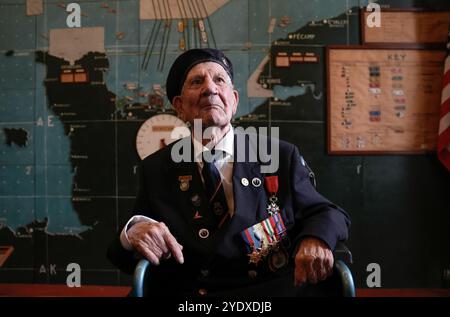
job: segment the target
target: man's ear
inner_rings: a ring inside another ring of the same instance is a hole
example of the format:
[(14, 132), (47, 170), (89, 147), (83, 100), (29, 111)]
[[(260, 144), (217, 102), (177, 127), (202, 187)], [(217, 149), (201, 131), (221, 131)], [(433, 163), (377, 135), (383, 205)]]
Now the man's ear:
[(177, 96), (173, 98), (172, 103), (173, 107), (174, 107), (179, 117), (183, 120), (184, 120), (184, 113), (182, 105), (182, 101), (181, 96)]
[(233, 116), (234, 116), (237, 110), (238, 105), (239, 101), (239, 94), (237, 90), (233, 90), (233, 92), (235, 99), (235, 103), (233, 107)]

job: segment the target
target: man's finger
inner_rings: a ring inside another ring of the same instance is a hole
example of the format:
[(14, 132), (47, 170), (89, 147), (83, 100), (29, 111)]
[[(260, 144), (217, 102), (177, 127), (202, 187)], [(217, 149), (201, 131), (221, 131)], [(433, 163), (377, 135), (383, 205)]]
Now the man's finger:
[(168, 248), (178, 263), (182, 264), (184, 263), (184, 259), (182, 251), (182, 247), (176, 240), (170, 232), (166, 227), (164, 235), (164, 239)]
[(314, 267), (314, 263), (316, 260), (316, 258), (314, 258), (314, 260), (308, 262), (307, 269), (308, 282), (313, 283), (311, 284), (316, 284), (317, 282), (317, 276), (316, 271)]
[(333, 272), (334, 261), (334, 257), (331, 251), (329, 250), (327, 250), (327, 259), (326, 263), (327, 267), (326, 266), (328, 276), (331, 276)]
[(306, 283), (306, 274), (304, 269), (302, 268), (296, 268), (295, 272), (295, 276), (294, 285), (296, 286), (300, 286), (305, 283)]
[(299, 286), (307, 282), (307, 260), (304, 255), (297, 255), (296, 259), (295, 274), (295, 283), (294, 281), (295, 286)]
[(314, 259), (313, 268), (319, 281), (322, 281), (327, 277), (326, 272), (324, 260), (319, 257)]
[(160, 262), (159, 259), (154, 253), (150, 251), (146, 248), (140, 245), (137, 249), (138, 252), (145, 257), (148, 261), (154, 265), (159, 265)]

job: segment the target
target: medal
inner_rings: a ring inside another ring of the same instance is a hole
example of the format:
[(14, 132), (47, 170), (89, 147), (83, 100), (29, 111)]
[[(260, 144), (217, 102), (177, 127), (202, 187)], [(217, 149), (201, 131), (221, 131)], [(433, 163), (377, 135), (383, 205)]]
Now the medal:
[(266, 176), (265, 179), (265, 185), (266, 189), (270, 195), (271, 194), (273, 197), (278, 191), (278, 176), (274, 175), (276, 176)]
[(255, 250), (251, 253), (247, 255), (250, 257), (249, 263), (253, 263), (253, 264), (257, 265), (260, 260), (261, 262), (261, 256), (260, 252), (259, 252)]
[(288, 253), (282, 248), (275, 248), (277, 249), (273, 251), (269, 257), (268, 263), (270, 270), (274, 272), (284, 267), (288, 262), (289, 256), (288, 258)]
[(270, 196), (269, 197), (269, 201), (267, 209), (268, 212), (271, 216), (279, 212), (279, 207), (277, 203), (278, 199), (276, 195), (278, 191), (278, 176), (274, 175), (276, 176), (266, 176), (265, 179), (265, 185), (266, 189)]
[[(283, 266), (287, 263), (288, 257), (279, 246), (280, 241), (287, 235), (286, 228), (280, 213), (279, 214), (280, 209), (277, 203), (278, 199), (276, 195), (278, 191), (278, 176), (274, 175), (275, 176), (266, 176), (264, 184), (269, 196), (269, 201), (267, 209), (269, 217), (258, 223), (248, 228), (241, 232), (241, 236), (245, 242), (250, 260), (248, 262), (256, 264), (264, 258), (268, 257), (272, 267), (276, 270)], [(258, 179), (254, 178), (252, 181), (253, 186), (258, 187), (262, 182)]]
[[(272, 197), (269, 199), (269, 203), (267, 209), (267, 210), (270, 216), (271, 215), (275, 214), (279, 212), (279, 207), (276, 203), (277, 199), (276, 197)], [(276, 198), (273, 200), (272, 202), (272, 198)]]
[(250, 258), (249, 263), (257, 264), (260, 261), (268, 256), (274, 248), (277, 249), (279, 243), (286, 234), (286, 229), (280, 213), (276, 213), (262, 221), (248, 228), (241, 232), (241, 236), (246, 244), (248, 255)]

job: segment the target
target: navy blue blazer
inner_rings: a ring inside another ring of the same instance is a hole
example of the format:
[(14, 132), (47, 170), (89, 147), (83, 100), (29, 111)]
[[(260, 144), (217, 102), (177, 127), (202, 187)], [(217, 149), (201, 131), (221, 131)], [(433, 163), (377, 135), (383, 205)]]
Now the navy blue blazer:
[[(193, 153), (190, 137), (179, 140), (147, 157), (142, 162), (141, 166), (139, 190), (132, 215), (137, 214), (144, 215), (165, 223), (178, 242), (183, 245), (184, 264), (179, 264), (172, 258), (161, 261), (160, 265), (152, 267), (151, 288), (157, 295), (196, 294), (200, 288), (203, 293), (207, 292), (211, 293), (229, 290), (231, 294), (238, 294), (233, 290), (240, 289), (276, 290), (276, 294), (284, 294), (279, 290), (286, 284), (286, 288), (292, 288), (293, 278), (294, 257), (298, 244), (303, 237), (312, 236), (321, 239), (333, 250), (337, 242), (347, 240), (350, 221), (347, 213), (319, 194), (310, 180), (310, 171), (295, 145), (279, 140), (279, 170), (269, 175), (277, 175), (279, 184), (278, 199), (281, 214), (287, 229), (287, 236), (283, 241), (282, 247), (291, 255), (284, 268), (274, 270), (264, 260), (257, 264), (250, 263), (246, 248), (240, 233), (247, 228), (267, 218), (268, 195), (264, 185), (264, 176), (261, 172), (262, 161), (251, 162), (252, 154), (257, 154), (256, 145), (246, 134), (245, 158), (243, 162), (235, 161), (233, 167), (233, 184), (235, 211), (234, 216), (218, 229), (214, 220), (214, 214), (209, 208), (196, 161), (175, 163), (171, 158), (172, 147), (179, 142), (185, 142)], [(118, 267), (125, 272), (132, 273), (139, 258), (134, 252), (126, 251), (120, 244), (120, 231), (108, 250), (108, 258)], [(188, 190), (181, 190), (180, 178), (190, 178)], [(206, 228), (209, 232), (208, 238), (200, 237), (199, 231)], [(262, 181), (261, 186), (253, 186), (251, 181), (256, 177)], [(244, 186), (241, 181), (244, 177), (251, 182), (248, 186)], [(238, 150), (235, 133), (235, 159)], [(269, 140), (264, 138), (270, 148)]]

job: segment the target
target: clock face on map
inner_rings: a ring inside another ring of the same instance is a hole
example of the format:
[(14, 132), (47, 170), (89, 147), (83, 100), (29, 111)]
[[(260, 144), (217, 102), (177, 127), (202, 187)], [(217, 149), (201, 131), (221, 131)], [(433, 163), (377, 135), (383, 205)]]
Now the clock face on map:
[(171, 143), (179, 139), (190, 135), (190, 132), (184, 122), (174, 115), (166, 114), (158, 114), (146, 120), (139, 129), (136, 138), (136, 148), (139, 156), (142, 159)]

